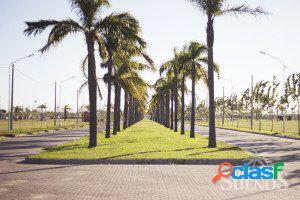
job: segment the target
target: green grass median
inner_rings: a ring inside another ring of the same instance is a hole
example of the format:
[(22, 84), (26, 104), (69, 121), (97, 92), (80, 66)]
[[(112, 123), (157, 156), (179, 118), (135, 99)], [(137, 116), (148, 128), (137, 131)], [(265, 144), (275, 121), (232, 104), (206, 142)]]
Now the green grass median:
[(63, 145), (49, 148), (44, 152), (28, 157), (31, 159), (37, 159), (75, 160), (156, 160), (199, 160), (232, 159), (236, 160), (248, 158), (251, 154), (235, 146), (222, 142), (218, 142), (218, 148), (207, 148), (208, 139), (196, 133), (196, 139), (190, 139), (188, 134), (182, 136), (152, 121), (146, 119), (119, 133), (115, 137), (114, 135), (109, 139), (105, 139), (103, 133), (98, 133), (98, 146), (94, 148), (88, 148), (88, 136), (75, 141), (68, 142)]

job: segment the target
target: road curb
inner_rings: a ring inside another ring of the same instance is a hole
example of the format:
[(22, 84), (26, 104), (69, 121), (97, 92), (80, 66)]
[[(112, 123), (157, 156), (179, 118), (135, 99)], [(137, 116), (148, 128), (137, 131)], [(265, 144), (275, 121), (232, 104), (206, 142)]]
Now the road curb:
[(218, 159), (212, 160), (204, 159), (194, 160), (196, 159), (191, 160), (185, 159), (117, 159), (119, 160), (113, 159), (70, 159), (66, 160), (60, 159), (48, 159), (34, 158), (26, 157), (23, 163), (30, 164), (57, 164), (62, 165), (66, 164), (77, 165), (85, 165), (100, 164), (123, 165), (123, 164), (128, 165), (218, 165), (224, 162), (228, 162), (234, 165), (240, 165), (244, 163), (245, 162), (241, 159)]

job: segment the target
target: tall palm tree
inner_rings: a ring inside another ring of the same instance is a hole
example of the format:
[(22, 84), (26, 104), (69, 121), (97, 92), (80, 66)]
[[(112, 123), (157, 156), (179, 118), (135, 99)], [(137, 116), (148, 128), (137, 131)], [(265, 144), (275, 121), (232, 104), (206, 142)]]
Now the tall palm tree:
[(124, 16), (130, 15), (128, 13), (114, 14), (110, 14), (109, 16), (99, 19), (98, 15), (104, 7), (109, 7), (110, 5), (109, 0), (70, 0), (71, 6), (77, 15), (78, 17), (78, 21), (76, 21), (69, 19), (57, 21), (58, 20), (41, 20), (34, 22), (26, 22), (27, 28), (24, 32), (27, 36), (33, 35), (35, 36), (41, 33), (49, 27), (53, 27), (49, 35), (48, 40), (45, 46), (40, 49), (41, 53), (45, 53), (49, 48), (58, 44), (68, 35), (79, 32), (84, 35), (88, 54), (88, 78), (89, 94), (90, 116), (90, 126), (89, 130), (90, 132), (89, 147), (97, 147), (97, 85), (96, 68), (94, 51), (95, 49), (95, 43), (98, 45), (102, 59), (106, 57), (103, 37), (108, 29), (118, 31), (122, 27), (127, 31), (130, 24), (124, 23)]
[[(195, 41), (191, 41), (186, 47), (189, 55), (189, 62), (190, 62), (188, 71), (190, 71), (189, 75), (192, 81), (192, 92), (191, 113), (191, 121), (190, 126), (191, 124), (190, 133), (190, 138), (195, 138), (195, 129), (194, 131), (195, 123), (195, 117), (196, 103), (195, 86), (200, 79), (202, 79), (206, 86), (208, 86), (207, 71), (206, 67), (204, 65), (208, 65), (207, 51), (207, 47), (203, 44), (199, 43)], [(214, 70), (219, 76), (220, 70), (218, 65), (214, 63)]]
[(208, 77), (209, 83), (208, 81), (209, 89), (209, 141), (208, 148), (215, 148), (216, 146), (215, 118), (214, 92), (214, 72), (213, 68), (214, 62), (213, 54), (214, 36), (214, 21), (215, 17), (227, 15), (234, 15), (236, 16), (242, 14), (250, 14), (256, 16), (269, 14), (261, 7), (251, 8), (245, 4), (232, 6), (226, 5), (227, 0), (187, 0), (192, 3), (204, 13), (207, 17), (207, 25), (206, 30), (207, 36), (208, 58)]
[(190, 138), (195, 138), (195, 113), (196, 105), (195, 86), (197, 81), (201, 78), (205, 78), (206, 71), (202, 65), (200, 65), (208, 59), (204, 58), (206, 57), (207, 50), (206, 46), (197, 42), (193, 41), (188, 45), (188, 50), (190, 58), (191, 66), (191, 71), (192, 89), (192, 93), (191, 112), (191, 121), (190, 126), (191, 124), (190, 133)]
[[(120, 24), (116, 27), (109, 27), (103, 32), (102, 43), (106, 49), (107, 59), (105, 63), (101, 66), (108, 69), (107, 78), (107, 86), (108, 84), (107, 91), (107, 103), (106, 130), (105, 137), (108, 138), (110, 137), (110, 123), (111, 93), (113, 71), (115, 70), (115, 63), (116, 58), (115, 57), (125, 53), (131, 52), (136, 53), (138, 52), (148, 58), (144, 51), (146, 47), (146, 43), (140, 35), (141, 30), (138, 21), (134, 17), (127, 13), (122, 13), (120, 14), (116, 14), (119, 18), (112, 17), (111, 21), (112, 20), (119, 21), (116, 23)], [(119, 86), (115, 86), (115, 91), (119, 92)], [(106, 54), (101, 52), (100, 52), (100, 54)], [(107, 17), (110, 18), (110, 16)]]
[(190, 73), (189, 69), (190, 67), (189, 56), (188, 52), (185, 47), (184, 50), (178, 53), (177, 57), (177, 61), (179, 66), (179, 72), (181, 80), (181, 86), (180, 84), (181, 94), (181, 127), (180, 134), (183, 135), (185, 134), (185, 93), (187, 90), (185, 84), (186, 78), (189, 73)]
[(167, 78), (163, 77), (159, 79), (158, 79), (154, 85), (153, 86), (156, 92), (154, 96), (154, 98), (152, 98), (153, 103), (151, 104), (157, 104), (153, 106), (158, 108), (157, 113), (158, 111), (157, 119), (161, 124), (168, 128), (170, 127), (170, 90), (171, 90), (173, 86), (172, 83), (174, 83)]
[[(128, 61), (122, 60), (125, 62), (121, 62), (119, 67), (117, 63), (116, 66), (116, 70), (111, 79), (116, 88), (118, 88), (118, 91), (115, 91), (114, 115), (114, 119), (113, 134), (116, 134), (120, 129), (121, 107), (120, 109), (121, 98), (121, 94), (120, 92), (122, 88), (127, 94), (128, 94), (132, 95), (138, 102), (142, 102), (142, 101), (145, 96), (147, 91), (146, 92), (147, 85), (143, 79), (142, 79), (138, 73), (138, 70), (142, 70), (148, 67), (142, 63), (141, 63), (134, 61), (126, 60)], [(124, 118), (126, 118), (126, 122), (127, 124), (128, 114), (128, 98), (127, 96), (127, 100), (125, 96), (124, 115)], [(126, 127), (127, 129), (127, 125), (126, 123)]]
[(174, 82), (172, 91), (173, 91), (174, 109), (173, 118), (174, 116), (174, 132), (178, 132), (178, 92), (178, 83), (179, 77), (178, 79), (179, 70), (180, 66), (178, 60), (178, 52), (177, 54), (175, 47), (174, 49), (174, 58), (162, 64), (162, 65), (159, 71), (160, 71), (160, 75), (161, 74), (165, 72), (174, 74), (173, 75), (173, 80)]

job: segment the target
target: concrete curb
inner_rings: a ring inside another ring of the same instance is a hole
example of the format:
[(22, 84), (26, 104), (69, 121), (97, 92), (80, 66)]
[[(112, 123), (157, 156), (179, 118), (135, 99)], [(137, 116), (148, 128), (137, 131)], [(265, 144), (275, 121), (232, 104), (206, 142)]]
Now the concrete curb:
[(234, 165), (240, 165), (244, 163), (245, 162), (241, 159), (217, 159), (213, 160), (203, 159), (196, 160), (180, 159), (121, 159), (123, 160), (119, 159), (118, 160), (114, 159), (70, 159), (66, 160), (60, 159), (51, 159), (31, 158), (27, 157), (23, 162), (23, 163), (30, 164), (55, 164), (62, 165), (66, 164), (77, 165), (85, 165), (100, 164), (123, 165), (123, 164), (128, 165), (218, 165), (224, 162), (228, 162)]

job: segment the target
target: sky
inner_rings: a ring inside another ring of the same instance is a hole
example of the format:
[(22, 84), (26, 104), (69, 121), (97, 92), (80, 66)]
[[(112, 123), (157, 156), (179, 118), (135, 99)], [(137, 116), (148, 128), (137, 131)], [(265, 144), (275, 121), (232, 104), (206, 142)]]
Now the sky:
[[(294, 71), (299, 72), (300, 66), (299, 60), (300, 28), (297, 21), (300, 17), (298, 10), (300, 6), (300, 1), (290, 0), (283, 1), (279, 0), (228, 0), (228, 4), (235, 5), (241, 3), (251, 4), (253, 6), (262, 6), (272, 15), (255, 18), (251, 16), (241, 16), (237, 18), (233, 16), (218, 17), (215, 21), (215, 45), (214, 50), (215, 62), (221, 66), (221, 79), (215, 81), (215, 96), (222, 96), (224, 86), (226, 96), (235, 93), (239, 94), (251, 85), (251, 75), (255, 76), (253, 81), (271, 80), (274, 74), (280, 82), (283, 76), (283, 68), (280, 62), (259, 53), (262, 50), (283, 60), (288, 68), (285, 73), (286, 77)], [(85, 38), (79, 33), (66, 38), (61, 44), (42, 55), (38, 53), (31, 57), (15, 64), (16, 69), (15, 76), (15, 105), (33, 108), (40, 104), (46, 103), (50, 110), (54, 108), (54, 82), (57, 81), (58, 87), (58, 97), (61, 93), (60, 102), (61, 106), (68, 104), (75, 110), (76, 106), (76, 91), (85, 80), (82, 76), (79, 65), (86, 54)], [(142, 31), (142, 35), (148, 43), (148, 52), (155, 62), (157, 69), (164, 62), (172, 58), (174, 46), (179, 49), (185, 44), (193, 40), (203, 43), (206, 41), (205, 31), (206, 25), (206, 17), (186, 0), (153, 0), (149, 1), (143, 0), (111, 0), (111, 8), (104, 9), (100, 16), (104, 16), (112, 12), (121, 12), (128, 11), (139, 20)], [(37, 37), (25, 37), (23, 31), (26, 27), (24, 22), (42, 19), (54, 19), (59, 20), (67, 18), (76, 18), (67, 0), (11, 0), (7, 1), (1, 0), (0, 5), (1, 16), (0, 21), (0, 108), (7, 108), (8, 100), (8, 66), (10, 62), (34, 52), (45, 44), (49, 30)], [(143, 78), (152, 85), (159, 77), (158, 72), (154, 73), (148, 71), (142, 73)], [(198, 100), (207, 99), (207, 90), (203, 84), (199, 83), (196, 92)], [(88, 105), (88, 92), (85, 88), (79, 99), (79, 105)], [(104, 107), (106, 99), (106, 86), (101, 82), (101, 89), (104, 94), (104, 100), (99, 103), (98, 107)], [(106, 72), (97, 67), (97, 71), (99, 78)], [(61, 82), (73, 76), (77, 76), (69, 81)], [(191, 97), (186, 97), (188, 104)], [(190, 81), (187, 81), (188, 87), (190, 87)], [(98, 67), (100, 62), (97, 58)]]

